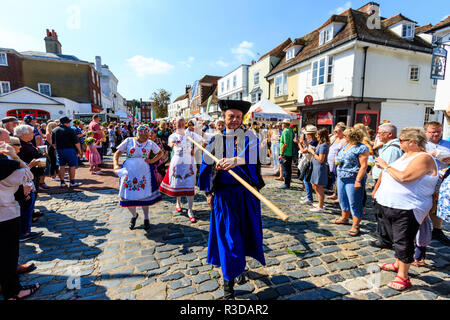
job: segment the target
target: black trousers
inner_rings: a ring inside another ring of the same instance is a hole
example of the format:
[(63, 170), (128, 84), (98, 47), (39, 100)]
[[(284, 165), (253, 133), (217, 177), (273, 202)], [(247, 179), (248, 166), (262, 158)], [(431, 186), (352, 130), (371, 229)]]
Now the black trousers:
[(19, 280), (19, 276), (17, 272), (17, 268), (19, 255), (19, 241), (20, 217), (3, 222), (0, 222), (0, 284), (2, 288), (2, 293), (5, 299), (6, 300), (13, 297), (18, 294), (21, 289), (21, 286)]
[(377, 227), (376, 232), (378, 236), (378, 242), (386, 246), (392, 246), (393, 244), (392, 238), (390, 237), (386, 227), (382, 218), (382, 209), (380, 205), (374, 200), (374, 205), (375, 215), (377, 223)]
[(289, 187), (290, 187), (291, 182), (292, 170), (292, 161), (293, 157), (291, 156), (286, 156), (284, 155), (280, 161), (282, 167), (285, 185)]
[(420, 226), (416, 219), (412, 210), (394, 209), (380, 205), (382, 212), (382, 219), (386, 227), (387, 232), (392, 240), (394, 245), (395, 257), (407, 265), (415, 261), (413, 257), (415, 250), (414, 240), (418, 231)]

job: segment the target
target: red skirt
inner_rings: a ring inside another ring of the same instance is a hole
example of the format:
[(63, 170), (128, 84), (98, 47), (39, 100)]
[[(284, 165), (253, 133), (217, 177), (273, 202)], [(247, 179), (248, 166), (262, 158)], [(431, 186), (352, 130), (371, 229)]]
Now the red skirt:
[(170, 169), (170, 165), (159, 188), (160, 192), (172, 197), (189, 196), (194, 196), (195, 192), (194, 188), (182, 188), (170, 186), (170, 178), (169, 180), (171, 170)]

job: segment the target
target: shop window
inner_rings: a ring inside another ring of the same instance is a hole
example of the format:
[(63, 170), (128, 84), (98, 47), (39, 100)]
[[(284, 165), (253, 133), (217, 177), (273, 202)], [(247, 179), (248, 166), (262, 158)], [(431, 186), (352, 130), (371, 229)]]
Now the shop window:
[(32, 115), (36, 118), (38, 122), (42, 122), (50, 120), (50, 113), (46, 111), (42, 110), (34, 109), (14, 109), (16, 110), (11, 110), (7, 112), (7, 116), (13, 116), (20, 120), (24, 120), (22, 119), (27, 115)]

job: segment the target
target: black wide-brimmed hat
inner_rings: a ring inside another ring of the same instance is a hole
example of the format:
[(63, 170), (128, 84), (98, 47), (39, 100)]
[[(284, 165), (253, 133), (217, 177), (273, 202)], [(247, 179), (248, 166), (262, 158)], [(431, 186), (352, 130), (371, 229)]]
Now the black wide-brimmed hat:
[(219, 100), (219, 106), (222, 111), (224, 111), (232, 109), (236, 109), (242, 111), (244, 116), (247, 112), (248, 112), (251, 106), (251, 103), (247, 101), (237, 100)]

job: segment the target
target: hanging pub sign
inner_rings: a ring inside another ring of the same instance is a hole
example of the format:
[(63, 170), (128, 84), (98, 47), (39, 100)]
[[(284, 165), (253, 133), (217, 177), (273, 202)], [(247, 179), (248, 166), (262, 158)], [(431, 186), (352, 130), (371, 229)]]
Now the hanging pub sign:
[(370, 128), (376, 131), (379, 123), (379, 111), (367, 110), (357, 110), (355, 116), (355, 124), (357, 123), (361, 123)]
[(442, 80), (446, 79), (445, 78), (446, 65), (447, 55), (447, 50), (446, 50), (442, 47), (439, 46), (434, 49), (433, 50), (432, 60), (431, 73), (431, 79)]

